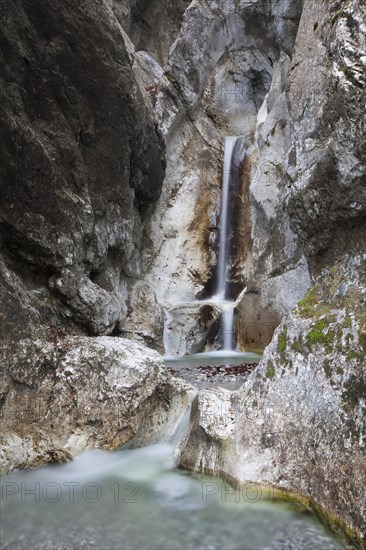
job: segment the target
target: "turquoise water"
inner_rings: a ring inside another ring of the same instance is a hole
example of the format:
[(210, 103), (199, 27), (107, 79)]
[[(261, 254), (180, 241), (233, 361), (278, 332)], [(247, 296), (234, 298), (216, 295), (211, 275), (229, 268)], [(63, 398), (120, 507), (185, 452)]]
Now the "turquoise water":
[(309, 511), (294, 505), (274, 503), (266, 499), (272, 495), (234, 490), (219, 479), (193, 475), (176, 469), (172, 445), (160, 444), (139, 449), (123, 450), (113, 453), (96, 450), (87, 452), (69, 464), (50, 466), (32, 471), (14, 473), (2, 479), (1, 517), (1, 540), (3, 549), (51, 550), (55, 549), (158, 550), (181, 550), (185, 549), (230, 550), (295, 549), (304, 550), (345, 548), (343, 544), (332, 537)]
[(187, 356), (165, 356), (164, 359), (168, 366), (180, 365), (193, 367), (196, 365), (218, 365), (223, 364), (234, 365), (238, 365), (242, 363), (259, 363), (262, 356), (261, 354), (249, 352), (240, 352), (224, 350), (216, 351), (201, 353)]

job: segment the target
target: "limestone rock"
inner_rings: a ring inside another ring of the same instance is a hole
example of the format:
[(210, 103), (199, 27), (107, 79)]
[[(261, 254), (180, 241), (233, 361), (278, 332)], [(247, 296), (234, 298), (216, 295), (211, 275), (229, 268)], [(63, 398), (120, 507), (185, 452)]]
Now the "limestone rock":
[(145, 221), (144, 232), (143, 267), (146, 282), (155, 289), (159, 301), (180, 302), (192, 301), (208, 279), (211, 267), (215, 260), (213, 252), (213, 240), (216, 229), (216, 212), (220, 199), (221, 148), (218, 133), (213, 124), (199, 113), (193, 120), (182, 119), (171, 133), (167, 142), (167, 158), (166, 177), (161, 196), (157, 202), (155, 209)]
[[(144, 270), (146, 282), (157, 289), (158, 302), (190, 302), (204, 291), (204, 297), (211, 295), (208, 291), (215, 270), (221, 190), (223, 147), (224, 136), (244, 135), (248, 141), (253, 141), (260, 111), (267, 94), (267, 121), (257, 133), (258, 148), (253, 148), (242, 176), (240, 195), (236, 200), (235, 225), (236, 241), (241, 244), (235, 250), (235, 272), (232, 282), (234, 299), (246, 287), (251, 293), (255, 282), (259, 291), (256, 298), (249, 298), (257, 320), (271, 327), (278, 324), (283, 313), (287, 313), (304, 293), (309, 285), (309, 276), (298, 238), (291, 228), (284, 206), (287, 194), (287, 184), (279, 170), (274, 181), (272, 171), (283, 165), (291, 138), (288, 112), (285, 94), (286, 80), (297, 27), (303, 2), (247, 2), (224, 0), (219, 2), (195, 0), (184, 12), (180, 31), (169, 52), (163, 75), (158, 83), (154, 100), (157, 122), (166, 142), (167, 169), (162, 193), (155, 210), (146, 220), (144, 234)], [(255, 319), (249, 315), (249, 303), (245, 297), (239, 311), (243, 321), (239, 328), (238, 341), (241, 346), (248, 345), (247, 328)], [(291, 286), (300, 281), (298, 292), (280, 293), (273, 299), (278, 287), (287, 283), (290, 278)], [(264, 340), (257, 336), (253, 347), (262, 347)], [(254, 180), (249, 192), (252, 165)], [(262, 173), (264, 165), (268, 166), (267, 174)], [(276, 257), (270, 253), (276, 245)], [(271, 328), (268, 333), (269, 340), (273, 332)], [(269, 133), (271, 144), (266, 144)]]
[(126, 321), (122, 325), (120, 330), (124, 337), (139, 341), (151, 348), (163, 351), (164, 314), (162, 308), (157, 301), (154, 290), (144, 282), (139, 280), (131, 291)]
[(250, 482), (268, 485), (310, 498), (316, 507), (320, 506), (330, 519), (350, 529), (365, 544), (366, 490), (366, 369), (366, 284), (365, 257), (360, 257), (348, 258), (323, 273), (315, 286), (299, 304), (296, 311), (285, 318), (259, 364), (242, 388), (235, 392), (223, 390), (206, 390), (200, 393), (197, 399), (193, 430), (182, 458), (183, 465), (201, 471), (211, 471), (228, 475), (240, 482)]
[[(33, 467), (49, 462), (68, 460), (88, 448), (101, 448), (113, 451), (139, 433), (148, 435), (152, 425), (157, 433), (163, 424), (166, 430), (180, 418), (190, 401), (189, 393), (190, 389), (186, 384), (168, 375), (159, 354), (139, 344), (121, 338), (101, 337), (92, 338), (82, 337), (68, 338), (57, 332), (51, 340), (21, 340), (1, 346), (1, 422), (2, 428), (0, 462), (2, 473), (17, 468)], [(140, 444), (145, 443), (140, 434)]]
[(162, 65), (166, 62), (169, 50), (179, 31), (183, 13), (190, 3), (191, 0), (165, 0), (162, 2), (159, 0), (107, 0), (115, 15), (122, 25), (132, 41), (137, 51), (146, 50)]
[(356, 0), (344, 4), (336, 1), (321, 3), (313, 1), (305, 2), (288, 84), (288, 96), (294, 143), (288, 158), (287, 171), (290, 187), (288, 206), (292, 226), (301, 237), (305, 251), (314, 269), (319, 271), (324, 265), (332, 263), (346, 251), (356, 254), (366, 249), (365, 225), (366, 203), (366, 167), (364, 109), (366, 98), (366, 35), (365, 31), (366, 9), (364, 2)]
[(134, 77), (131, 59), (125, 47), (123, 29), (105, 3), (94, 0), (75, 2), (68, 0), (60, 5), (50, 1), (32, 3), (27, 0), (3, 1), (1, 7), (1, 70), (0, 209), (2, 325), (6, 326), (6, 336), (13, 337), (26, 325), (28, 333), (39, 334), (45, 322), (68, 326), (75, 332), (110, 334), (118, 322), (122, 322), (127, 313), (128, 285), (140, 277), (141, 216), (146, 208), (159, 197), (164, 172), (163, 147)]
[(288, 313), (305, 293), (311, 282), (306, 259), (303, 254), (300, 239), (292, 229), (285, 205), (288, 194), (288, 186), (284, 174), (284, 162), (292, 141), (286, 94), (286, 85), (290, 63), (289, 57), (283, 52), (279, 60), (274, 63), (272, 84), (258, 117), (256, 159), (252, 173), (248, 199), (251, 207), (252, 239), (252, 253), (244, 268), (247, 283), (245, 292), (238, 309), (238, 343), (245, 348), (264, 348), (270, 341), (274, 331), (284, 315)]
[(219, 319), (223, 309), (214, 304), (202, 302), (190, 302), (192, 303), (170, 304), (165, 302), (165, 330), (164, 335), (165, 351), (167, 355), (189, 355), (201, 352), (207, 349), (207, 342), (212, 344), (218, 332), (219, 326)]

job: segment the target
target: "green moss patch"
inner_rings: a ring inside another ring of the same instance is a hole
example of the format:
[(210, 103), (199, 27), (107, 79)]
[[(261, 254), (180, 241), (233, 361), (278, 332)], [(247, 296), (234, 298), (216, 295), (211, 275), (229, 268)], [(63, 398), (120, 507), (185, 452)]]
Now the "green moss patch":
[(270, 359), (267, 363), (266, 376), (266, 377), (270, 379), (274, 378), (275, 374), (275, 368), (273, 363)]
[(348, 316), (344, 319), (344, 320), (343, 324), (345, 328), (352, 328), (352, 318)]
[(307, 293), (303, 299), (299, 301), (298, 306), (298, 307), (300, 311), (300, 315), (305, 317), (310, 316), (312, 316), (314, 309), (318, 302), (318, 300), (315, 289), (311, 288)]
[(313, 346), (319, 344), (328, 345), (332, 345), (334, 341), (335, 335), (333, 330), (328, 328), (330, 322), (334, 322), (333, 319), (328, 318), (317, 321), (310, 331), (307, 336), (307, 343), (310, 350)]
[(281, 354), (285, 352), (287, 347), (287, 335), (288, 329), (286, 325), (284, 325), (283, 331), (278, 335), (277, 344), (277, 351)]
[(295, 352), (300, 353), (302, 353), (303, 349), (303, 342), (301, 337), (298, 339), (295, 338), (292, 344), (292, 348)]

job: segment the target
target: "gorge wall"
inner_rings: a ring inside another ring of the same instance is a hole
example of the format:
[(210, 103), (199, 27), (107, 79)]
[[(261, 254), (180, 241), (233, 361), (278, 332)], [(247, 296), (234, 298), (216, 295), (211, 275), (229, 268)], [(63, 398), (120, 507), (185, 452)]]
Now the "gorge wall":
[(1, 3), (0, 214), (1, 378), (0, 401), (4, 431), (1, 464), (3, 470), (69, 458), (91, 446), (114, 449), (143, 429), (145, 415), (155, 410), (161, 422), (168, 407), (177, 415), (187, 404), (189, 388), (163, 371), (162, 358), (148, 347), (163, 351), (163, 327), (175, 335), (171, 352), (199, 352), (211, 345), (220, 312), (214, 305), (193, 300), (209, 295), (216, 260), (224, 136), (241, 134), (250, 144), (250, 153), (238, 182), (236, 230), (230, 237), (236, 257), (230, 259), (230, 284), (236, 300), (236, 338), (239, 348), (264, 348), (276, 333), (259, 366), (239, 392), (201, 392), (194, 407), (194, 426), (182, 461), (187, 467), (228, 475), (237, 480), (268, 484), (306, 496), (363, 540), (365, 530), (365, 386), (365, 268), (366, 163), (365, 132), (366, 17), (364, 1), (263, 0), (124, 1), (34, 2), (27, 0), (6, 1)]
[(74, 331), (92, 334), (109, 334), (126, 319), (128, 288), (140, 275), (141, 217), (149, 204), (157, 199), (160, 193), (164, 174), (164, 148), (136, 83), (120, 25), (104, 5), (96, 2), (66, 3), (59, 8), (48, 2), (35, 6), (33, 2), (19, 1), (3, 5), (2, 54), (1, 165), (1, 280), (3, 337), (28, 336), (42, 331), (47, 323), (69, 327)]
[[(218, 228), (221, 194), (223, 146), (224, 136), (243, 135), (247, 141), (252, 143), (250, 156), (244, 167), (236, 198), (235, 229), (229, 238), (235, 244), (230, 271), (232, 296), (235, 300), (242, 293), (237, 316), (237, 342), (240, 347), (263, 348), (269, 341), (276, 325), (303, 295), (310, 283), (307, 265), (297, 235), (292, 231), (284, 204), (288, 186), (280, 170), (292, 140), (285, 90), (287, 75), (302, 7), (302, 2), (192, 2), (182, 16), (181, 28), (170, 48), (165, 66), (159, 67), (148, 51), (135, 53), (135, 65), (155, 110), (158, 125), (165, 139), (167, 166), (162, 193), (144, 226), (143, 268), (145, 281), (156, 293), (158, 301), (168, 313), (167, 326), (171, 333), (181, 335), (172, 346), (171, 352), (186, 353), (203, 350), (209, 343), (219, 312), (212, 306), (192, 305), (196, 297), (203, 299), (212, 293), (212, 280), (217, 260)], [(146, 70), (150, 71), (150, 81), (146, 80)]]
[[(118, 334), (128, 315), (129, 291), (141, 276), (142, 220), (149, 207), (160, 195), (165, 170), (164, 145), (134, 76), (133, 66), (121, 25), (105, 3), (96, 1), (55, 3), (50, 1), (8, 0), (1, 3), (1, 17), (0, 196), (0, 327), (1, 381), (0, 396), (2, 435), (0, 458), (2, 470), (33, 465), (72, 456), (91, 446), (114, 448), (133, 436), (151, 407), (166, 409), (166, 402), (177, 401), (177, 412), (186, 405), (187, 391), (180, 385), (170, 384), (159, 355), (139, 345), (104, 337)], [(117, 412), (116, 401), (127, 403)]]

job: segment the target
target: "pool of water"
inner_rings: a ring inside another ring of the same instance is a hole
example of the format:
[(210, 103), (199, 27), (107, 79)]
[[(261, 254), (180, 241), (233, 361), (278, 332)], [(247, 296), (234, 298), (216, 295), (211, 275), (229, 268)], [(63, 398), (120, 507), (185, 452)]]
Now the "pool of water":
[(164, 356), (165, 362), (170, 364), (179, 366), (181, 365), (185, 366), (204, 365), (215, 365), (226, 364), (237, 365), (243, 363), (258, 363), (262, 356), (261, 354), (249, 352), (240, 352), (224, 350), (207, 352), (186, 356), (176, 356), (168, 355)]
[[(164, 356), (165, 364), (170, 371), (199, 389), (219, 386), (231, 390), (236, 390), (244, 383), (249, 373), (238, 374), (233, 374), (230, 369), (224, 368), (245, 364), (256, 365), (260, 360), (262, 356), (258, 353), (244, 352), (239, 352), (224, 350), (204, 353), (200, 353), (188, 356)], [(223, 367), (220, 369), (214, 368), (219, 366)], [(211, 372), (208, 367), (212, 367)]]
[(1, 540), (3, 549), (52, 550), (56, 549), (155, 550), (203, 549), (208, 550), (261, 550), (268, 549), (289, 550), (340, 549), (345, 547), (343, 543), (332, 537), (309, 511), (299, 506), (274, 503), (267, 499), (269, 495), (262, 495), (249, 490), (234, 490), (219, 479), (193, 475), (177, 469), (173, 445), (160, 444), (139, 449), (123, 450), (112, 453), (97, 450), (89, 451), (68, 464), (44, 467), (37, 470), (15, 473), (2, 478), (1, 509)]

